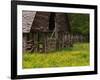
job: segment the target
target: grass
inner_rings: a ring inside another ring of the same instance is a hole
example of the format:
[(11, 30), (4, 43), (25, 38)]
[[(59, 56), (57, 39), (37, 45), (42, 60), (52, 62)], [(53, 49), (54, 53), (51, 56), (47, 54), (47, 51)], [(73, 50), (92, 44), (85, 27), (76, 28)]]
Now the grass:
[(52, 52), (46, 53), (24, 53), (23, 56), (23, 68), (39, 68), (54, 67), (58, 67), (73, 66), (85, 66), (89, 65), (89, 43), (76, 43), (78, 44), (73, 44), (75, 45), (71, 48), (65, 48), (59, 51)]

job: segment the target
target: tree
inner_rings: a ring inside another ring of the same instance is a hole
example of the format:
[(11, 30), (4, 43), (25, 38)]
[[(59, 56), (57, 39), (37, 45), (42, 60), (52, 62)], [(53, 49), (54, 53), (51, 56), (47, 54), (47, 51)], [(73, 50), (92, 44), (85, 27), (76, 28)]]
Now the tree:
[(71, 32), (74, 34), (81, 34), (85, 36), (89, 35), (89, 14), (81, 14), (75, 13), (72, 13), (68, 14), (70, 21), (71, 28)]

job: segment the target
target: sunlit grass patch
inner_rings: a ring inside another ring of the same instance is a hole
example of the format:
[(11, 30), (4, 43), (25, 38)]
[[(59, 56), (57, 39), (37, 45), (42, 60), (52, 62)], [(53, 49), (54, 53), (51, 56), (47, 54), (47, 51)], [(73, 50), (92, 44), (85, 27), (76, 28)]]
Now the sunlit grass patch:
[(53, 67), (58, 67), (73, 66), (85, 66), (89, 65), (89, 43), (76, 43), (78, 44), (74, 44), (74, 46), (70, 48), (65, 48), (59, 51), (57, 51), (46, 53), (23, 53), (23, 68), (38, 68)]

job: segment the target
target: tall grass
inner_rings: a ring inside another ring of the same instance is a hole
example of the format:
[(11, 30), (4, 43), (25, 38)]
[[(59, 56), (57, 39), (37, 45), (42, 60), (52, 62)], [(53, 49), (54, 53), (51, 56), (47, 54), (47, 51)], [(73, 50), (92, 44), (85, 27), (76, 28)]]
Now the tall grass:
[(47, 53), (23, 53), (23, 68), (38, 68), (53, 67), (58, 67), (73, 66), (85, 66), (89, 65), (89, 43), (76, 43), (78, 44), (73, 44), (75, 45), (71, 48), (65, 48), (61, 50)]

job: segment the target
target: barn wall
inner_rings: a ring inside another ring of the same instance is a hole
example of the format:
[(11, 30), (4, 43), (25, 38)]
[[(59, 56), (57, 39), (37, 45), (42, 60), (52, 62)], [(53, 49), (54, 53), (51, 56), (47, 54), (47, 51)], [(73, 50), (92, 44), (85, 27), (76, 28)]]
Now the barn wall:
[(27, 34), (24, 33), (23, 36), (23, 43), (22, 41), (23, 45), (23, 52), (27, 51), (26, 50), (27, 44)]
[(31, 31), (42, 31), (43, 32), (48, 31), (49, 22), (49, 18), (50, 14), (49, 12), (36, 12), (36, 14), (35, 18), (33, 22)]
[(66, 15), (63, 13), (56, 13), (55, 22), (56, 25), (55, 25), (58, 29), (58, 31), (66, 31), (67, 33), (67, 26), (68, 28), (67, 24)]

